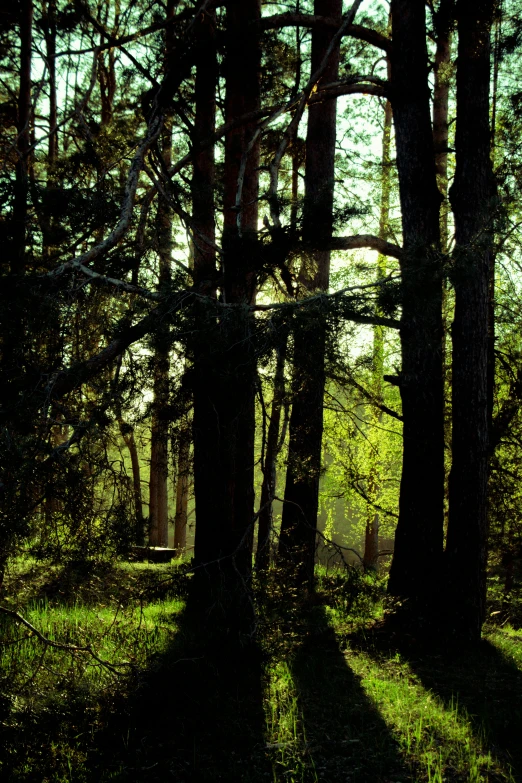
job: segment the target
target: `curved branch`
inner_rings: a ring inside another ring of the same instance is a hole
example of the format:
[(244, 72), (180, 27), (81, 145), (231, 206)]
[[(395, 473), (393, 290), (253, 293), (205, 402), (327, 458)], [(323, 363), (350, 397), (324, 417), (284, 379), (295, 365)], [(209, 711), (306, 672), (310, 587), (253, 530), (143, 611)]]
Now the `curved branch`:
[[(325, 27), (338, 29), (339, 25), (334, 18), (310, 14), (303, 14), (287, 12), (262, 18), (258, 23), (262, 30), (277, 29), (290, 26), (311, 28), (318, 27)], [(344, 32), (344, 35), (348, 35), (373, 45), (383, 50), (389, 54), (391, 50), (392, 43), (390, 39), (377, 31), (362, 25), (350, 24)]]
[(50, 639), (43, 634), (34, 626), (16, 611), (0, 606), (0, 612), (12, 618), (18, 623), (26, 627), (46, 646), (74, 653), (80, 652), (89, 654), (95, 661), (115, 674), (122, 674), (118, 671), (118, 667), (133, 667), (134, 663), (124, 662), (116, 664), (111, 663), (99, 657), (94, 651), (90, 645), (82, 646), (75, 645), (56, 642)]
[(402, 248), (394, 244), (373, 235), (355, 235), (343, 237), (333, 237), (329, 240), (327, 249), (334, 250), (370, 249), (378, 251), (380, 254), (390, 256), (400, 260), (403, 254)]
[(317, 103), (342, 96), (356, 94), (370, 95), (385, 98), (387, 97), (387, 92), (384, 87), (370, 84), (357, 84), (345, 85), (340, 84), (333, 86), (327, 86), (312, 95), (309, 101), (309, 104)]
[(154, 327), (159, 320), (179, 310), (194, 294), (190, 289), (165, 297), (164, 301), (136, 324), (125, 329), (105, 348), (97, 354), (89, 359), (80, 362), (65, 370), (53, 374), (45, 387), (45, 391), (49, 399), (55, 400), (74, 390), (94, 377), (109, 365), (132, 344), (147, 335)]
[(132, 161), (127, 179), (124, 199), (118, 223), (114, 229), (107, 238), (81, 255), (62, 264), (53, 271), (47, 273), (42, 277), (56, 277), (69, 269), (80, 268), (86, 274), (85, 266), (106, 253), (116, 245), (125, 235), (129, 229), (133, 213), (135, 198), (139, 180), (139, 176), (144, 164), (145, 155), (158, 137), (163, 124), (162, 117), (156, 117), (152, 122), (145, 138), (140, 145)]

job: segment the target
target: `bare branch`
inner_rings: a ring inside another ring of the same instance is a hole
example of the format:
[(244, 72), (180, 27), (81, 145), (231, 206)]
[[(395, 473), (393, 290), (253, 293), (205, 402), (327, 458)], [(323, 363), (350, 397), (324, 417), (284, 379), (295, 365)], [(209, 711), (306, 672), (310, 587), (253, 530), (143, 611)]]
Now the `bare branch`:
[(327, 249), (334, 250), (345, 250), (362, 249), (366, 248), (378, 251), (380, 254), (390, 256), (400, 260), (402, 257), (403, 252), (401, 247), (373, 235), (355, 235), (344, 237), (333, 237), (329, 240)]
[(403, 422), (403, 417), (395, 411), (387, 406), (373, 394), (366, 389), (351, 376), (344, 378), (334, 374), (329, 376), (342, 387), (349, 385), (358, 390), (370, 403), (383, 412), (399, 421)]
[[(338, 29), (338, 22), (331, 17), (317, 16), (310, 14), (302, 14), (289, 12), (271, 16), (263, 17), (258, 23), (263, 30), (276, 29), (287, 26), (304, 27), (308, 28), (323, 27)], [(389, 54), (391, 51), (392, 42), (389, 38), (375, 30), (360, 25), (350, 24), (342, 34), (347, 35), (369, 43), (383, 50)]]
[(125, 329), (105, 348), (97, 354), (89, 359), (79, 362), (71, 367), (53, 374), (50, 378), (45, 388), (48, 398), (54, 400), (61, 397), (90, 380), (109, 365), (132, 344), (147, 335), (155, 326), (160, 319), (171, 315), (180, 309), (191, 298), (195, 295), (193, 291), (188, 290), (164, 297), (163, 301), (138, 323)]
[(57, 58), (65, 56), (78, 56), (86, 54), (96, 50), (101, 51), (109, 49), (115, 49), (158, 31), (180, 22), (185, 21), (191, 16), (191, 10), (185, 10), (177, 15), (162, 21), (154, 23), (134, 33), (116, 38), (103, 29), (103, 34), (107, 39), (107, 43), (94, 48), (75, 49), (70, 49), (59, 52), (55, 55)]
[(145, 155), (158, 137), (163, 124), (162, 117), (156, 117), (152, 122), (145, 139), (138, 148), (130, 167), (126, 186), (124, 199), (119, 221), (117, 225), (107, 238), (76, 258), (64, 263), (51, 272), (47, 273), (44, 277), (55, 277), (70, 269), (79, 269), (85, 273), (85, 266), (106, 253), (111, 249), (123, 238), (130, 226), (134, 207), (134, 202), (140, 174), (144, 164)]
[(327, 85), (323, 88), (315, 93), (310, 97), (309, 104), (318, 103), (346, 95), (360, 94), (365, 95), (370, 95), (383, 98), (387, 98), (387, 93), (385, 87), (369, 83), (349, 84), (339, 83), (335, 85)]
[(95, 661), (115, 674), (122, 674), (118, 670), (119, 667), (134, 667), (134, 663), (124, 662), (115, 664), (107, 661), (99, 657), (94, 651), (90, 645), (82, 646), (67, 644), (56, 642), (50, 639), (43, 634), (34, 626), (16, 611), (0, 606), (0, 612), (10, 617), (20, 624), (28, 628), (45, 646), (73, 653), (88, 653)]

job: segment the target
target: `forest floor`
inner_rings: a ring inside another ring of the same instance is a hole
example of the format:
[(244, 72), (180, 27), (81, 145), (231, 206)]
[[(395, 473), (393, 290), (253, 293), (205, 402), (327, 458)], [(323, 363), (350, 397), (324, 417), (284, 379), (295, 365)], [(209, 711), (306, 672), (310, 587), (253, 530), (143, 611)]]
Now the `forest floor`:
[(122, 563), (57, 568), (25, 558), (10, 567), (1, 605), (18, 612), (46, 638), (57, 644), (90, 649), (81, 651), (51, 646), (10, 616), (0, 614), (0, 781), (36, 783), (168, 782), (271, 781), (338, 783), (461, 783), (522, 781), (522, 632), (507, 624), (487, 627), (479, 649), (443, 654), (434, 650), (421, 651), (415, 640), (382, 641), (373, 629), (382, 613), (381, 583), (358, 572), (320, 574), (316, 600), (302, 607), (274, 587), (272, 596), (260, 603), (256, 637), (239, 644), (217, 623), (193, 622), (185, 602), (187, 578), (178, 566)]

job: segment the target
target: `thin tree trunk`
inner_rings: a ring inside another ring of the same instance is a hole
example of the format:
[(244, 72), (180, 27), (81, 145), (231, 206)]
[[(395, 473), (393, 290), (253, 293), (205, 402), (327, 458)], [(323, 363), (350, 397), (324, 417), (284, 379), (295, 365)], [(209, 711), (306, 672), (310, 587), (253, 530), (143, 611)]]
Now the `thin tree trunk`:
[[(311, 589), (313, 583), (323, 423), (323, 400), (325, 380), (325, 351), (326, 329), (324, 321), (316, 316), (312, 323), (305, 318), (296, 319), (297, 327), (294, 333), (294, 359), (293, 398), (290, 426), (288, 462), (279, 548), (281, 563), (286, 566), (297, 583)], [(305, 242), (327, 242), (332, 233), (336, 126), (336, 100), (320, 103), (309, 106), (306, 147), (305, 190), (303, 214), (303, 238)], [(326, 291), (329, 285), (330, 251), (312, 251), (308, 260), (309, 267), (303, 269), (302, 281), (308, 290)], [(316, 70), (324, 58), (333, 36), (332, 30), (317, 28), (312, 33), (312, 73)], [(342, 15), (342, 0), (315, 0), (313, 13), (340, 20)], [(333, 52), (322, 79), (326, 83), (337, 81), (340, 52), (338, 46)]]
[[(168, 334), (159, 334), (153, 362), (154, 380), (151, 431), (150, 478), (149, 487), (149, 545), (168, 547), (168, 441), (169, 419), (167, 414), (170, 388), (169, 375), (169, 353)], [(171, 280), (172, 236), (172, 211), (162, 195), (158, 193), (158, 202), (156, 222), (157, 250), (159, 261), (159, 289), (167, 288)], [(164, 130), (162, 136), (162, 154), (166, 167), (170, 167), (172, 152), (172, 121), (168, 118), (164, 124)], [(166, 71), (171, 65), (173, 50), (171, 35), (167, 32), (165, 49)], [(167, 7), (167, 20), (174, 15), (174, 1), (169, 0)]]
[[(490, 267), (489, 295), (488, 334), (488, 416), (490, 429), (492, 428), (493, 420), (494, 392), (495, 382), (495, 281), (496, 277), (495, 268), (495, 260), (493, 256)], [(498, 94), (498, 80), (501, 57), (502, 26), (503, 12), (503, 1), (499, 0), (496, 9), (496, 17), (494, 29), (493, 92), (491, 98), (491, 156), (494, 174), (496, 170), (496, 125)], [(494, 447), (490, 438), (489, 452), (492, 457)]]
[(270, 563), (270, 550), (273, 521), (273, 499), (276, 492), (276, 482), (277, 474), (276, 465), (277, 459), (282, 443), (280, 437), (280, 427), (281, 411), (285, 395), (285, 375), (284, 375), (288, 334), (282, 335), (282, 341), (276, 350), (276, 365), (274, 377), (274, 389), (269, 423), (266, 440), (265, 458), (263, 468), (263, 480), (261, 489), (260, 506), (258, 522), (258, 540), (256, 554), (256, 568), (258, 572), (266, 571)]
[[(152, 409), (150, 469), (149, 500), (149, 542), (151, 546), (168, 546), (168, 441), (169, 419), (167, 413), (169, 397), (169, 346), (162, 343), (166, 336), (160, 334), (153, 361), (154, 369), (153, 404)], [(172, 238), (172, 218), (168, 205), (159, 201), (156, 225), (158, 238), (159, 272), (159, 281), (160, 289), (170, 281)], [(170, 123), (164, 140), (163, 154), (167, 166), (170, 156)]]
[(21, 44), (20, 63), (20, 76), (18, 102), (17, 137), (16, 151), (17, 157), (15, 172), (15, 189), (13, 211), (13, 249), (11, 265), (11, 271), (16, 274), (22, 273), (25, 267), (25, 258), (28, 190), (29, 186), (28, 165), (28, 153), (30, 145), (31, 107), (31, 79), (33, 5), (32, 0), (22, 0), (20, 7), (20, 40)]
[(142, 545), (144, 540), (144, 528), (143, 505), (141, 483), (141, 472), (138, 451), (134, 435), (134, 430), (132, 426), (126, 422), (119, 415), (118, 422), (120, 432), (130, 454), (133, 482), (133, 491), (135, 511), (135, 534), (134, 539), (136, 544)]
[[(215, 148), (210, 144), (194, 160), (191, 187), (192, 202), (194, 265), (194, 284), (209, 297), (208, 301), (197, 301), (194, 316), (197, 327), (193, 344), (193, 392), (194, 487), (196, 514), (195, 547), (195, 560), (201, 565), (214, 559), (217, 548), (215, 542), (215, 529), (220, 524), (214, 517), (215, 502), (220, 493), (219, 454), (219, 429), (213, 397), (215, 387), (214, 378), (218, 371), (212, 343), (217, 333), (217, 326), (212, 301), (216, 295), (216, 256), (214, 247), (215, 239)], [(200, 15), (195, 32), (196, 45), (195, 118), (193, 143), (195, 147), (214, 133), (216, 118), (216, 93), (218, 73), (216, 42), (216, 19), (214, 13)]]
[[(192, 204), (194, 259), (194, 284), (209, 297), (208, 301), (198, 301), (195, 306), (194, 318), (197, 325), (193, 347), (193, 393), (194, 485), (196, 516), (195, 543), (195, 561), (201, 565), (214, 559), (217, 552), (215, 537), (220, 522), (214, 517), (216, 498), (220, 497), (219, 448), (219, 423), (217, 419), (213, 396), (215, 389), (214, 378), (218, 371), (212, 344), (218, 329), (212, 302), (216, 295), (216, 256), (214, 247), (215, 239), (215, 148), (210, 144), (194, 160), (191, 186)], [(216, 95), (218, 72), (216, 44), (216, 19), (214, 13), (200, 15), (195, 32), (196, 47), (195, 118), (193, 143), (195, 147), (214, 133), (216, 118)]]
[[(437, 10), (434, 14), (434, 23), (436, 44), (434, 76), (433, 113), (433, 139), (434, 143), (437, 184), (442, 197), (440, 217), (440, 235), (441, 253), (448, 254), (450, 238), (449, 229), (449, 220), (450, 206), (448, 196), (449, 97), (452, 78), (451, 49), (453, 28), (455, 20), (455, 0), (441, 0)], [(443, 323), (442, 348), (444, 391), (444, 410), (445, 444), (451, 441), (451, 417), (447, 402), (450, 393), (451, 365), (451, 354), (447, 346), (447, 337), (450, 324), (453, 318), (453, 297), (449, 295), (449, 282), (444, 274), (442, 284), (442, 301)], [(447, 515), (448, 505), (447, 472), (445, 468), (444, 509)]]
[[(388, 240), (389, 232), (390, 197), (391, 185), (391, 145), (392, 111), (390, 102), (386, 100), (382, 147), (382, 168), (381, 205), (379, 227), (379, 237), (384, 240)], [(372, 505), (368, 505), (368, 513), (365, 531), (365, 543), (363, 557), (364, 568), (373, 570), (377, 569), (379, 557), (379, 532), (380, 522), (379, 513)], [(376, 400), (382, 402), (384, 395), (383, 383), (384, 363), (384, 330), (382, 326), (376, 325), (373, 329), (373, 384), (372, 392)], [(380, 490), (381, 479), (377, 453), (372, 452), (370, 456), (371, 461), (368, 491), (368, 496), (373, 503), (377, 503)], [(379, 254), (377, 262), (377, 280), (383, 280), (386, 274), (386, 257)], [(371, 423), (372, 429), (381, 424), (382, 418), (382, 411), (371, 408)]]
[(435, 75), (433, 103), (433, 136), (437, 182), (439, 190), (444, 199), (440, 215), (440, 242), (442, 252), (447, 252), (449, 243), (448, 212), (449, 208), (448, 197), (448, 160), (449, 126), (448, 118), (451, 77), (451, 33), (454, 20), (454, 14), (455, 0), (441, 0), (434, 18), (435, 25), (436, 43), (434, 77)]
[(187, 526), (188, 512), (188, 501), (190, 477), (190, 455), (191, 433), (189, 426), (184, 426), (180, 431), (178, 441), (176, 492), (176, 506), (174, 526), (174, 548), (178, 556), (182, 556), (186, 549)]
[(493, 259), (493, 221), (496, 193), (490, 151), (489, 102), (490, 67), (490, 34), (494, 5), (493, 0), (457, 0), (457, 16), (459, 37), (457, 79), (456, 173), (450, 196), (456, 224), (456, 247), (454, 255), (455, 317), (452, 330), (453, 350), (453, 417), (452, 466), (450, 478), (450, 508), (446, 551), (449, 583), (448, 609), (453, 634), (478, 641), (485, 616), (487, 541), (487, 490), (489, 433), (488, 388), (488, 329), (490, 276)]
[(57, 126), (57, 101), (56, 78), (56, 0), (49, 0), (45, 17), (44, 33), (46, 45), (46, 58), (49, 77), (49, 131), (47, 167), (48, 167), (48, 179), (52, 177), (58, 151), (58, 134), (56, 130)]
[(391, 594), (424, 602), (437, 599), (440, 584), (443, 546), (444, 445), (442, 353), (442, 274), (439, 241), (439, 214), (441, 197), (437, 188), (430, 111), (430, 96), (428, 82), (425, 13), (425, 5), (417, 0), (391, 0), (393, 46), (391, 56), (391, 98), (394, 120), (403, 230), (401, 346), (402, 350), (402, 367), (399, 378), (403, 412), (403, 459), (398, 522), (388, 589)]

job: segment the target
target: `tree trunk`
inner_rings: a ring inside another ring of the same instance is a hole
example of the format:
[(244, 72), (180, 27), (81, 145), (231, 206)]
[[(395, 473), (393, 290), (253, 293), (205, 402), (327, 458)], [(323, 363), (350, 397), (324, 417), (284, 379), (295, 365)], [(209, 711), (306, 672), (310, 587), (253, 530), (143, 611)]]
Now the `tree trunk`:
[(260, 506), (258, 522), (258, 538), (256, 554), (256, 568), (258, 572), (266, 571), (270, 563), (270, 552), (273, 516), (273, 499), (276, 492), (276, 482), (277, 474), (276, 467), (277, 457), (282, 446), (282, 437), (280, 440), (280, 427), (281, 411), (285, 395), (285, 379), (284, 374), (288, 334), (285, 333), (276, 349), (276, 365), (274, 377), (274, 387), (269, 424), (266, 438), (265, 457), (263, 467), (263, 480), (261, 489)]
[[(195, 548), (195, 561), (201, 565), (213, 559), (217, 551), (214, 529), (219, 524), (214, 516), (215, 502), (220, 493), (219, 456), (219, 429), (213, 397), (215, 387), (214, 378), (217, 374), (216, 359), (212, 346), (217, 330), (217, 322), (212, 304), (216, 291), (215, 218), (214, 192), (215, 188), (215, 148), (211, 145), (195, 156), (191, 183), (194, 257), (194, 284), (209, 297), (209, 301), (199, 301), (195, 304), (194, 316), (197, 327), (192, 347), (193, 359), (193, 394), (194, 486), (196, 513)], [(216, 114), (216, 93), (218, 73), (216, 45), (216, 19), (213, 13), (199, 16), (195, 32), (196, 55), (194, 147), (214, 133)]]
[(177, 470), (176, 491), (176, 505), (174, 527), (174, 548), (178, 556), (182, 556), (185, 552), (186, 548), (187, 524), (188, 514), (188, 502), (190, 471), (190, 451), (191, 435), (190, 428), (187, 426), (182, 428), (179, 434), (178, 445)]
[[(287, 474), (279, 546), (280, 561), (295, 581), (311, 590), (313, 584), (323, 423), (324, 368), (326, 331), (324, 320), (315, 313), (305, 313), (296, 319), (297, 328), (294, 332), (294, 371)], [(306, 147), (305, 189), (303, 213), (303, 238), (305, 242), (327, 242), (332, 235), (336, 125), (336, 100), (328, 100), (324, 104), (316, 103), (309, 105)], [(329, 285), (330, 251), (313, 251), (303, 266), (302, 282), (309, 291), (327, 291)], [(325, 56), (333, 36), (333, 30), (317, 28), (312, 33), (312, 74), (318, 68)], [(314, 14), (341, 20), (342, 13), (342, 0), (314, 0)], [(321, 79), (324, 83), (336, 82), (338, 76), (340, 49), (336, 46)]]
[[(150, 479), (149, 488), (149, 545), (168, 547), (168, 442), (169, 418), (167, 413), (170, 387), (169, 376), (169, 352), (168, 333), (158, 333), (153, 364), (154, 380), (151, 431)], [(158, 193), (158, 201), (156, 221), (156, 248), (159, 259), (159, 290), (169, 287), (171, 279), (172, 236), (172, 210), (162, 195)], [(172, 120), (166, 119), (162, 136), (162, 154), (167, 170), (170, 165), (172, 153)], [(165, 50), (166, 70), (170, 69), (173, 53), (173, 45), (171, 35), (167, 32)], [(174, 0), (169, 0), (167, 7), (167, 20), (174, 15)]]
[[(166, 334), (159, 334), (153, 362), (154, 382), (152, 411), (149, 497), (149, 542), (151, 546), (168, 546), (168, 442), (169, 418), (167, 413), (169, 400), (169, 348)], [(172, 228), (170, 208), (160, 200), (158, 204), (157, 225), (159, 265), (159, 284), (161, 288), (170, 282), (170, 271), (172, 240), (171, 236)], [(167, 151), (164, 143), (163, 153), (168, 166), (170, 138), (167, 142)]]
[(442, 0), (434, 17), (436, 41), (435, 64), (434, 74), (435, 78), (433, 102), (433, 136), (437, 182), (439, 190), (444, 200), (442, 206), (440, 217), (440, 242), (442, 251), (447, 253), (449, 241), (448, 216), (448, 160), (449, 126), (448, 118), (449, 96), (451, 80), (451, 33), (454, 20), (454, 12), (455, 0)]
[(485, 615), (487, 543), (487, 492), (489, 431), (488, 398), (488, 299), (493, 251), (495, 188), (490, 151), (489, 104), (490, 62), (490, 34), (494, 5), (493, 0), (458, 0), (457, 15), (459, 37), (457, 79), (456, 173), (450, 196), (455, 218), (456, 244), (454, 255), (455, 317), (452, 330), (453, 352), (453, 416), (452, 467), (450, 477), (450, 504), (446, 554), (447, 558), (449, 586), (448, 606), (453, 634), (475, 641), (479, 639)]
[[(392, 111), (390, 102), (386, 100), (382, 146), (382, 168), (381, 203), (379, 227), (379, 237), (384, 240), (388, 240), (389, 232), (389, 223), (391, 180), (391, 145)], [(364, 569), (377, 570), (379, 557), (379, 531), (380, 523), (379, 512), (369, 505), (365, 533), (365, 543), (363, 557)], [(383, 386), (384, 360), (384, 330), (382, 326), (376, 325), (373, 329), (373, 373), (372, 394), (377, 401), (383, 402), (384, 391)], [(380, 491), (381, 480), (378, 456), (374, 447), (370, 455), (370, 476), (368, 490), (368, 497), (373, 503), (377, 503)], [(386, 274), (386, 257), (379, 254), (377, 262), (377, 280), (382, 281)], [(382, 423), (382, 411), (371, 408), (371, 432)]]
[[(250, 577), (252, 565), (254, 440), (255, 360), (251, 339), (253, 324), (248, 310), (237, 307), (215, 320), (210, 307), (207, 318), (208, 332), (200, 334), (212, 341), (205, 345), (199, 345), (194, 377), (194, 421), (196, 520), (195, 559), (199, 581), (210, 580), (210, 590), (219, 589), (223, 581), (229, 590), (220, 592), (220, 598), (235, 601)], [(258, 208), (259, 158), (258, 144), (253, 143), (254, 125), (246, 124), (232, 130), (225, 136), (223, 263), (222, 299), (231, 304), (251, 304), (255, 298)], [(225, 101), (225, 118), (226, 122), (259, 108), (260, 55), (256, 27), (252, 22), (260, 16), (260, 0), (231, 0), (226, 4), (225, 63), (226, 96)], [(203, 275), (203, 262), (196, 259), (197, 275)]]
[[(216, 557), (215, 531), (220, 523), (214, 516), (216, 499), (220, 496), (219, 453), (219, 429), (213, 397), (215, 389), (214, 377), (218, 374), (216, 352), (211, 348), (218, 328), (212, 303), (216, 293), (215, 219), (214, 191), (215, 187), (215, 148), (211, 145), (195, 156), (191, 183), (194, 257), (194, 284), (209, 297), (209, 301), (199, 301), (195, 304), (194, 317), (197, 327), (192, 347), (194, 368), (192, 388), (193, 396), (194, 484), (196, 519), (194, 561), (202, 566)], [(196, 57), (194, 147), (214, 133), (216, 116), (216, 95), (218, 72), (216, 44), (216, 19), (214, 13), (199, 16), (195, 29)], [(205, 572), (196, 571), (196, 579), (203, 584)]]
[(22, 0), (20, 7), (20, 40), (21, 44), (20, 59), (20, 80), (19, 84), (16, 152), (17, 156), (15, 171), (15, 188), (13, 210), (13, 246), (11, 260), (11, 271), (16, 274), (23, 273), (25, 266), (25, 257), (28, 189), (29, 185), (28, 168), (28, 158), (30, 143), (31, 105), (31, 74), (33, 6), (32, 0)]
[(132, 426), (123, 420), (120, 415), (118, 422), (120, 432), (129, 452), (131, 463), (133, 482), (133, 490), (135, 510), (135, 533), (134, 540), (137, 545), (142, 545), (144, 538), (144, 519), (143, 515), (141, 483), (141, 472), (138, 452), (134, 434), (134, 430)]
[(421, 601), (436, 600), (440, 586), (443, 543), (444, 451), (442, 353), (442, 274), (439, 241), (439, 213), (441, 197), (437, 188), (430, 112), (424, 3), (413, 0), (391, 0), (393, 46), (391, 56), (391, 98), (395, 130), (403, 231), (401, 344), (402, 364), (399, 380), (403, 412), (403, 466), (400, 491), (399, 516), (395, 539), (395, 547), (388, 588), (391, 594)]
[(46, 13), (43, 20), (45, 22), (44, 29), (44, 33), (46, 45), (46, 58), (49, 77), (49, 132), (50, 134), (48, 142), (47, 176), (52, 178), (56, 161), (58, 150), (57, 115), (56, 65), (56, 0), (49, 0)]

